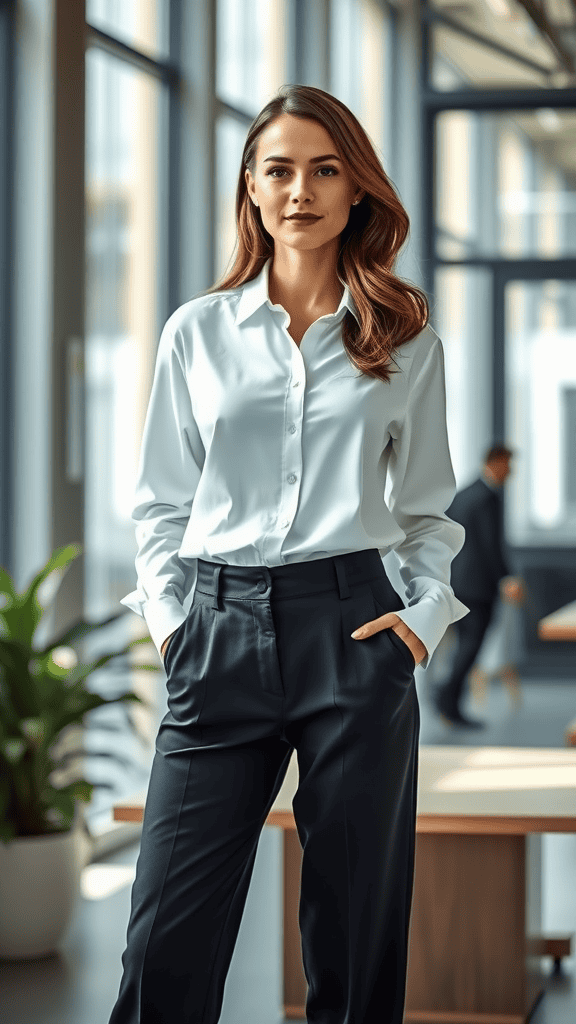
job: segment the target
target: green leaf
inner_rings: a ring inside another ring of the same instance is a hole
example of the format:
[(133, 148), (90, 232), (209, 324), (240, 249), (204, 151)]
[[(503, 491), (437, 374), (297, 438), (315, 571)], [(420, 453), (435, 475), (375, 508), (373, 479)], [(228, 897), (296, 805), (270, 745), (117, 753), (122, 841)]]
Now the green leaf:
[[(164, 669), (160, 662), (135, 664), (129, 654), (136, 645), (154, 645), (149, 635), (137, 637), (121, 647), (84, 662), (75, 646), (87, 640), (94, 633), (128, 614), (128, 608), (91, 623), (81, 616), (41, 649), (32, 643), (37, 625), (57, 590), (65, 571), (82, 550), (80, 544), (69, 544), (56, 549), (46, 564), (32, 579), (23, 593), (18, 593), (7, 571), (0, 567), (0, 777), (0, 839), (6, 843), (17, 834), (29, 835), (67, 830), (72, 821), (77, 800), (87, 801), (98, 784), (81, 778), (60, 789), (53, 786), (49, 777), (71, 762), (73, 754), (68, 750), (58, 762), (51, 751), (59, 751), (58, 742), (68, 726), (86, 727), (85, 716), (105, 705), (115, 704), (125, 709), (136, 704), (155, 710), (155, 703), (130, 690), (107, 698), (89, 688), (90, 677), (116, 658), (120, 671), (158, 672)], [(119, 764), (128, 763), (118, 751), (95, 751), (81, 749), (81, 755), (109, 757)], [(143, 738), (134, 719), (125, 710), (125, 716), (138, 738)], [(118, 663), (118, 659), (128, 659), (128, 665)]]
[(71, 543), (55, 549), (48, 561), (38, 573), (34, 576), (29, 585), (22, 595), (22, 605), (25, 606), (33, 597), (37, 597), (37, 592), (40, 585), (43, 582), (53, 573), (61, 569), (66, 570), (71, 562), (77, 558), (83, 549), (82, 545), (75, 543)]
[(92, 798), (94, 788), (93, 784), (81, 779), (72, 783), (71, 790), (75, 797), (88, 804)]
[(71, 822), (74, 816), (75, 810), (75, 805), (74, 788), (77, 783), (73, 782), (60, 789), (56, 789), (52, 787), (52, 791), (50, 799), (50, 810), (54, 809), (60, 812), (66, 822)]
[(49, 606), (51, 600), (44, 602), (40, 601), (38, 593), (40, 587), (53, 573), (58, 583), (71, 562), (76, 559), (82, 550), (82, 546), (78, 544), (69, 544), (56, 549), (45, 565), (35, 574), (27, 588), (21, 595), (17, 595), (11, 607), (4, 610), (2, 614), (11, 636), (30, 647), (37, 626), (42, 616), (44, 608)]
[(20, 728), (22, 732), (32, 745), (37, 746), (42, 742), (46, 733), (46, 722), (41, 717), (22, 719), (20, 723)]
[(88, 636), (94, 632), (115, 622), (126, 615), (129, 610), (126, 610), (96, 621), (89, 621), (83, 618), (78, 619), (40, 652), (42, 654), (47, 654), (54, 648), (61, 646), (71, 646), (78, 640), (83, 641)]
[(4, 592), (12, 598), (14, 598), (16, 593), (12, 579), (8, 572), (0, 565), (0, 592)]
[(6, 760), (9, 764), (14, 765), (21, 761), (27, 749), (27, 744), (20, 738), (10, 738), (3, 741), (0, 750)]

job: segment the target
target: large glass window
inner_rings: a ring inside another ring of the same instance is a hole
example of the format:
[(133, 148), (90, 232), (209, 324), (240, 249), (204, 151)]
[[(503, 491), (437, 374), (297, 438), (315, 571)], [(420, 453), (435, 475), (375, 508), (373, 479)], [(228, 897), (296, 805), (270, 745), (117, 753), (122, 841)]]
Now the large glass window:
[(271, 97), (278, 87), (287, 80), (286, 41), (288, 37), (288, 18), (290, 6), (287, 0), (217, 0), (217, 50), (216, 89), (219, 99), (254, 116)]
[(331, 91), (352, 109), (367, 132), (387, 170), (386, 160), (391, 158), (392, 77), (390, 13), (383, 0), (332, 0), (330, 7), (330, 65)]
[(506, 502), (507, 534), (512, 543), (525, 546), (562, 545), (573, 547), (576, 540), (575, 442), (576, 434), (576, 281), (549, 279), (533, 281), (512, 280), (505, 287), (505, 354), (507, 403), (506, 414), (506, 436), (517, 451)]
[(498, 112), (446, 111), (436, 117), (435, 148), (435, 187), (436, 253), (440, 258), (454, 260), (478, 257), (524, 258), (529, 257), (550, 259), (576, 255), (576, 111), (544, 109)]
[(442, 339), (445, 355), (447, 425), (452, 460), (458, 488), (464, 486), (478, 475), (482, 454), (491, 440), (492, 420), (492, 346), (491, 323), (492, 281), (490, 271), (481, 267), (455, 267), (437, 267), (434, 284), (434, 300), (430, 323)]
[(134, 530), (131, 515), (138, 454), (165, 300), (166, 253), (163, 227), (166, 223), (163, 156), (167, 152), (162, 87), (158, 81), (93, 48), (86, 55), (86, 382), (87, 388), (86, 559), (86, 607), (89, 614), (99, 614), (114, 606), (133, 581)]
[[(560, 88), (572, 85), (570, 72), (560, 63), (552, 42), (539, 30), (523, 5), (512, 0), (476, 0), (470, 3), (455, 3), (451, 0), (429, 0), (430, 11), (439, 15), (432, 28), (430, 78), (432, 87), (440, 91), (450, 91), (464, 86), (485, 89)], [(551, 23), (556, 23), (557, 36), (562, 37), (561, 25), (566, 25), (570, 18), (569, 8), (545, 0), (543, 12)], [(458, 31), (457, 25), (464, 27), (469, 33)]]
[(243, 123), (230, 116), (223, 115), (218, 119), (216, 127), (216, 194), (215, 271), (215, 280), (221, 279), (233, 264), (237, 243), (236, 220), (236, 191), (243, 148), (246, 140), (247, 128)]
[[(167, 111), (164, 89), (158, 80), (97, 49), (89, 48), (86, 54), (86, 265), (85, 383), (86, 389), (85, 550), (85, 612), (89, 618), (102, 618), (119, 610), (119, 599), (135, 587), (134, 559), (136, 552), (134, 525), (131, 519), (139, 451), (159, 335), (166, 308), (166, 250), (164, 229), (167, 222), (165, 168)], [(109, 744), (117, 751), (117, 737), (99, 736), (96, 719), (113, 719), (122, 735), (122, 749), (127, 761), (120, 768), (96, 758), (90, 766), (90, 777), (114, 771), (114, 796), (138, 788), (142, 780), (138, 765), (147, 766), (154, 745), (144, 752), (124, 723), (120, 706), (95, 711), (85, 746)], [(156, 699), (151, 674), (135, 672), (131, 684), (150, 699)], [(91, 819), (110, 805), (110, 793), (97, 789), (90, 809)], [(136, 716), (152, 739), (155, 731), (149, 713), (138, 708)], [(140, 622), (132, 615), (134, 634), (142, 632)]]
[(168, 56), (169, 43), (169, 20), (170, 0), (86, 0), (86, 18), (89, 23), (120, 40), (156, 58)]
[(217, 0), (217, 50), (216, 87), (218, 99), (239, 110), (237, 116), (224, 112), (218, 116), (215, 124), (216, 180), (214, 245), (215, 249), (214, 281), (219, 280), (232, 265), (237, 242), (235, 201), (242, 152), (251, 118), (270, 100), (280, 86), (287, 83), (287, 41), (289, 37), (287, 20), (290, 10), (289, 0)]

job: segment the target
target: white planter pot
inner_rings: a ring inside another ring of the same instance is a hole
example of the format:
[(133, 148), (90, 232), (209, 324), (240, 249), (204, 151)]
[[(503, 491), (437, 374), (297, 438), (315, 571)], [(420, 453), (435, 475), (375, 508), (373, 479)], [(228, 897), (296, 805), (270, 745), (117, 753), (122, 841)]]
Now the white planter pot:
[(25, 959), (47, 955), (55, 951), (70, 922), (80, 888), (80, 877), (83, 864), (82, 827), (78, 814), (72, 829), (65, 833), (15, 838), (8, 844), (0, 843), (0, 958), (12, 960)]

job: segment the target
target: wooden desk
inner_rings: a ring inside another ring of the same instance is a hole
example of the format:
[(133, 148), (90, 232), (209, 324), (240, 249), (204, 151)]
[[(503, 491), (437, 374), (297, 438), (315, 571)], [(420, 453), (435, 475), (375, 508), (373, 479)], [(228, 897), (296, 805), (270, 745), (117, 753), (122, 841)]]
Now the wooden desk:
[[(565, 749), (437, 746), (420, 746), (415, 869), (404, 1024), (524, 1024), (544, 989), (545, 980), (539, 957), (546, 951), (541, 928), (541, 833), (576, 831), (576, 751)], [(298, 765), (294, 753), (281, 789), (265, 824), (283, 828), (284, 872), (284, 1009), (286, 1018), (305, 1020), (306, 981), (302, 965), (298, 913), (301, 849), (292, 812), (292, 800), (298, 786)], [(115, 820), (142, 820), (143, 798), (114, 807)]]
[(556, 611), (540, 619), (538, 623), (538, 637), (545, 640), (576, 640), (576, 601), (560, 608)]

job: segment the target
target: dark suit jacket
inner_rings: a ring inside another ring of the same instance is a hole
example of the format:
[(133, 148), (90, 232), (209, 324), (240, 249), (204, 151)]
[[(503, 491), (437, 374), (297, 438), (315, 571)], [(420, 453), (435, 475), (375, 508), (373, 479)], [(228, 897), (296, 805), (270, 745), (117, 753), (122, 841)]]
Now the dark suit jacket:
[(495, 491), (480, 477), (456, 494), (450, 507), (446, 510), (449, 517), (464, 526), (466, 535), (463, 547), (451, 562), (451, 585), (457, 598), (466, 604), (468, 600), (490, 602), (497, 598), (499, 579), (511, 574), (504, 549), (503, 526), (503, 509), (501, 492)]

